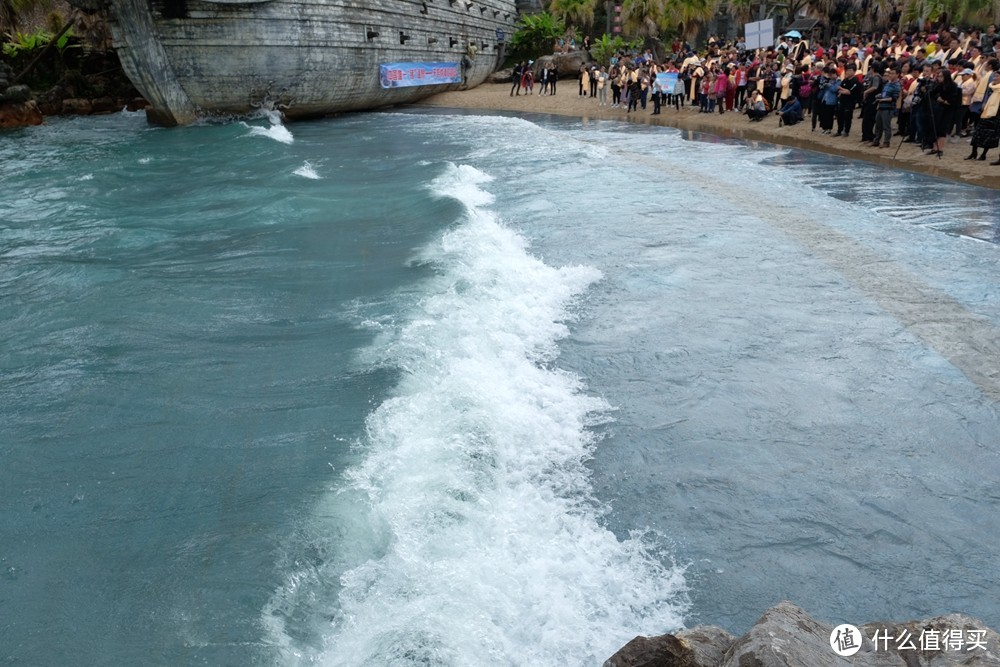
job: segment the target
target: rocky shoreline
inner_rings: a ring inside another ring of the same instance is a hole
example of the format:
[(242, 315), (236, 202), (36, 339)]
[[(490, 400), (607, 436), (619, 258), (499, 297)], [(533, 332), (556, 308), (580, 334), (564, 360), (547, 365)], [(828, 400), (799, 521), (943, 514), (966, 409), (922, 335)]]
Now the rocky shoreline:
[(72, 59), (67, 58), (72, 68), (60, 61), (60, 72), (51, 67), (38, 73), (31, 71), (25, 78), (26, 83), (14, 83), (15, 75), (12, 66), (0, 60), (0, 127), (9, 129), (42, 124), (45, 116), (84, 115), (115, 113), (126, 109), (132, 111), (143, 109), (148, 105), (126, 78), (114, 53), (95, 51)]
[(860, 634), (851, 635), (846, 628), (817, 621), (798, 606), (786, 601), (769, 608), (746, 634), (738, 638), (715, 626), (703, 626), (655, 637), (636, 637), (604, 662), (604, 667), (840, 667), (847, 665), (862, 667), (996, 667), (1000, 664), (1000, 636), (979, 620), (962, 614), (950, 614), (918, 621), (895, 622), (879, 621), (856, 627)]
[(741, 637), (735, 637), (723, 629), (713, 626), (700, 626), (673, 634), (650, 637), (637, 636), (603, 663), (603, 667), (844, 667), (1000, 667), (1000, 635), (979, 620), (962, 614), (952, 614), (916, 621), (897, 622), (877, 621), (857, 627), (858, 632), (818, 621), (792, 602), (784, 601), (767, 610), (750, 630)]

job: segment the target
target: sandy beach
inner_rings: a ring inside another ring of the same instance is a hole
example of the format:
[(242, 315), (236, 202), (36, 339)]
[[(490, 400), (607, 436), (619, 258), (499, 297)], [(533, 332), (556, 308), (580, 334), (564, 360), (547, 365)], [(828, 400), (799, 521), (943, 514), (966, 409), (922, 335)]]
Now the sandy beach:
[(891, 148), (875, 148), (860, 142), (860, 120), (855, 119), (851, 137), (834, 137), (811, 131), (810, 119), (791, 127), (778, 127), (778, 116), (772, 115), (760, 122), (753, 123), (738, 113), (698, 113), (697, 107), (687, 106), (679, 110), (663, 107), (661, 115), (652, 115), (652, 102), (648, 103), (647, 109), (627, 114), (623, 108), (598, 107), (597, 98), (579, 97), (577, 81), (561, 81), (556, 96), (510, 96), (510, 84), (485, 84), (469, 90), (440, 93), (420, 102), (421, 106), (554, 114), (585, 118), (660, 125), (721, 136), (762, 141), (864, 160), (890, 167), (916, 171), (971, 184), (1000, 189), (1000, 166), (989, 165), (1000, 153), (993, 150), (986, 161), (965, 161), (970, 149), (967, 139), (950, 139), (941, 157), (926, 155), (914, 144), (905, 143), (897, 150), (901, 137), (895, 137)]

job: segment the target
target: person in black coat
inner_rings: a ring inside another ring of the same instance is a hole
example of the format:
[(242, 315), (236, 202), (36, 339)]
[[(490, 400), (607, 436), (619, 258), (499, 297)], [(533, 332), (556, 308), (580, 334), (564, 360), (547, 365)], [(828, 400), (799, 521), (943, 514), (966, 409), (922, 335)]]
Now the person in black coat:
[(962, 103), (962, 92), (958, 85), (953, 81), (950, 71), (941, 68), (936, 75), (935, 82), (931, 85), (928, 94), (932, 119), (932, 128), (934, 136), (934, 145), (930, 154), (941, 156), (948, 131), (953, 123)]
[(524, 72), (527, 67), (527, 62), (522, 62), (514, 66), (512, 74), (512, 87), (510, 93), (511, 96), (515, 96), (515, 90), (518, 96), (520, 92), (521, 83)]

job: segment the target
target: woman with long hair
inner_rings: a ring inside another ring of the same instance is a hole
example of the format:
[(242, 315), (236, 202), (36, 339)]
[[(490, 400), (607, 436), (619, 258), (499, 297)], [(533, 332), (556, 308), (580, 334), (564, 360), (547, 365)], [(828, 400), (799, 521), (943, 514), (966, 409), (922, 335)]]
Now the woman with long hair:
[(932, 128), (934, 140), (933, 148), (929, 154), (941, 156), (948, 133), (961, 106), (961, 90), (953, 80), (950, 71), (942, 69), (937, 72), (934, 83), (929, 90), (929, 98), (931, 106)]

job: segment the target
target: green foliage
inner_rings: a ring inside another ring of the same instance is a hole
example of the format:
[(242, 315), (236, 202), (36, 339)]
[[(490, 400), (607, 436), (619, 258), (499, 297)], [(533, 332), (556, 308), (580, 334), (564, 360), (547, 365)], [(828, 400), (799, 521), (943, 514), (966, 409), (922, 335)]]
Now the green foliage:
[(566, 32), (566, 27), (564, 21), (547, 12), (541, 12), (536, 14), (528, 14), (521, 17), (516, 30), (510, 41), (512, 55), (516, 58), (533, 58), (541, 54), (547, 54), (552, 52), (554, 42), (563, 36)]
[(603, 34), (599, 39), (595, 40), (590, 50), (591, 54), (596, 61), (602, 65), (609, 66), (611, 56), (620, 51), (628, 51), (641, 49), (644, 41), (641, 37), (627, 42), (623, 37), (619, 36), (612, 37), (607, 34)]
[(594, 21), (596, 4), (596, 0), (551, 0), (550, 10), (553, 15), (565, 21), (567, 25), (586, 28), (590, 27)]
[[(54, 39), (54, 34), (42, 28), (33, 33), (25, 33), (18, 31), (11, 35), (9, 41), (3, 44), (3, 54), (10, 58), (15, 58), (23, 53), (28, 53), (45, 48)], [(69, 41), (74, 34), (71, 28), (59, 38), (55, 44), (56, 48), (61, 52), (68, 48), (79, 47), (75, 44), (71, 45)]]

